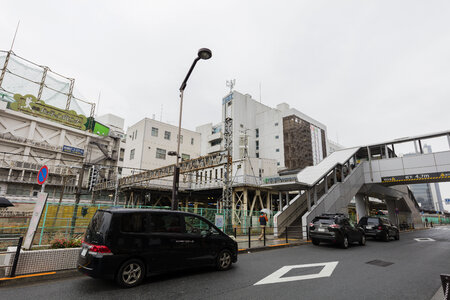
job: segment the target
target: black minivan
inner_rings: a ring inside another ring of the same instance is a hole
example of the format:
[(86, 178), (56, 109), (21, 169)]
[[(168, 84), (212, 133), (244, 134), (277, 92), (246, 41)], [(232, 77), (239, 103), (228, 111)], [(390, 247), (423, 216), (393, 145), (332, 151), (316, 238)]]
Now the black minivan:
[(181, 269), (210, 265), (214, 266), (219, 270), (228, 270), (237, 260), (238, 247), (236, 242), (207, 220), (195, 214), (177, 211), (142, 209), (119, 209), (98, 210), (93, 217), (86, 231), (78, 261), (78, 270), (83, 273), (92, 277), (99, 278), (113, 279), (120, 285), (124, 287), (132, 287), (140, 284), (145, 277), (152, 274)]

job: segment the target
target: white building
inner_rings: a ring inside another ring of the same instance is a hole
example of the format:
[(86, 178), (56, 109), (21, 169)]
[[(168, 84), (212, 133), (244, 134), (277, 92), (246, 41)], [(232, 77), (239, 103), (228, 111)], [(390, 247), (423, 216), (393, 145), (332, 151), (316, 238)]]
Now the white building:
[(276, 161), (278, 170), (303, 168), (308, 165), (315, 165), (328, 155), (327, 134), (326, 126), (285, 103), (278, 104), (276, 108), (272, 108), (255, 100), (249, 95), (234, 91), (222, 99), (222, 123), (216, 124), (207, 124), (197, 127), (196, 131), (202, 133), (201, 155), (224, 150), (223, 123), (227, 117), (232, 118), (233, 126), (232, 143), (232, 151), (233, 161), (246, 157), (272, 159)]
[[(168, 156), (168, 151), (177, 151), (177, 143), (178, 127), (152, 119), (146, 118), (127, 128), (126, 136), (126, 146), (124, 158), (124, 164), (127, 168), (123, 169), (122, 173), (124, 176), (139, 173), (144, 169), (149, 170), (154, 169), (176, 163), (176, 156)], [(185, 129), (181, 129), (181, 137), (180, 150), (182, 160), (186, 160), (200, 156), (200, 133)]]

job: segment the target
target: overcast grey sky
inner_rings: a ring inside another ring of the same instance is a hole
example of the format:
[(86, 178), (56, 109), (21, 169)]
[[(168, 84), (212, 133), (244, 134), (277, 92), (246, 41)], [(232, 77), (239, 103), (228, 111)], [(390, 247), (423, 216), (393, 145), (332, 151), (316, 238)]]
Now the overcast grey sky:
[[(4, 0), (1, 5), (0, 32), (0, 49), (9, 50), (17, 21), (21, 22), (14, 49), (17, 54), (76, 80), (76, 86), (86, 99), (96, 101), (101, 90), (99, 114), (112, 113), (125, 117), (127, 126), (154, 114), (158, 120), (163, 109), (162, 121), (176, 124), (179, 104), (178, 89), (200, 47), (209, 47), (214, 54), (211, 60), (199, 62), (188, 83), (183, 112), (183, 127), (193, 129), (203, 123), (220, 121), (221, 99), (227, 93), (226, 80), (236, 78), (236, 90), (260, 98), (260, 83), (262, 103), (272, 106), (284, 101), (328, 126), (328, 136), (346, 146), (359, 145), (407, 136), (450, 129), (450, 2), (446, 1), (226, 1), (30, 1)], [(450, 198), (450, 189), (443, 196)]]

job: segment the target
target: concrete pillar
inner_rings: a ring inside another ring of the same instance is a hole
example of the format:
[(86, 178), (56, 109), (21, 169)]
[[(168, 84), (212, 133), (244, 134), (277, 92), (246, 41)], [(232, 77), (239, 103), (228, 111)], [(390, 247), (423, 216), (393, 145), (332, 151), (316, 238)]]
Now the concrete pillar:
[(248, 213), (248, 192), (246, 188), (244, 188), (243, 193), (243, 208), (244, 224), (243, 222), (244, 227), (248, 227), (250, 225), (247, 219)]
[(415, 153), (419, 153), (417, 144), (417, 140), (414, 140)]
[(286, 205), (289, 206), (289, 192), (287, 192), (285, 193), (286, 197)]
[(279, 211), (282, 211), (283, 206), (282, 205), (282, 194), (283, 193), (279, 192), (278, 197)]
[(235, 214), (236, 216), (236, 196), (235, 191), (232, 191), (232, 216), (231, 221), (232, 219), (232, 225), (236, 225)]
[(314, 192), (314, 196), (313, 201), (314, 201), (314, 205), (317, 204), (318, 199), (317, 192), (317, 183), (314, 187), (313, 194)]
[(311, 197), (310, 190), (306, 190), (307, 203), (308, 211), (308, 212), (311, 211)]
[(367, 215), (367, 211), (366, 200), (363, 194), (356, 194), (355, 197), (356, 211), (357, 221), (359, 221), (361, 217), (365, 216)]
[(389, 216), (389, 220), (394, 224), (398, 225), (397, 222), (397, 216), (395, 212), (396, 207), (396, 200), (385, 200), (387, 207)]

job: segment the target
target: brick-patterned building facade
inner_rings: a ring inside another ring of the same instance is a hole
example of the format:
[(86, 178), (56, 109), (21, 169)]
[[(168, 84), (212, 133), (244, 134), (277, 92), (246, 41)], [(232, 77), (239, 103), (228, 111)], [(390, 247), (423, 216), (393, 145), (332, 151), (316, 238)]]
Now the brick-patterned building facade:
[[(312, 166), (318, 161), (322, 160), (327, 155), (326, 148), (326, 139), (324, 130), (316, 127), (310, 123), (302, 119), (295, 115), (291, 115), (283, 118), (283, 132), (284, 142), (285, 164), (286, 168), (290, 170), (297, 169), (302, 169), (308, 166)], [(312, 135), (313, 128), (320, 130), (320, 138), (314, 137)], [(321, 143), (318, 148), (314, 147), (319, 143)], [(319, 154), (321, 156), (317, 158), (314, 157)], [(314, 151), (316, 151), (315, 156)]]

